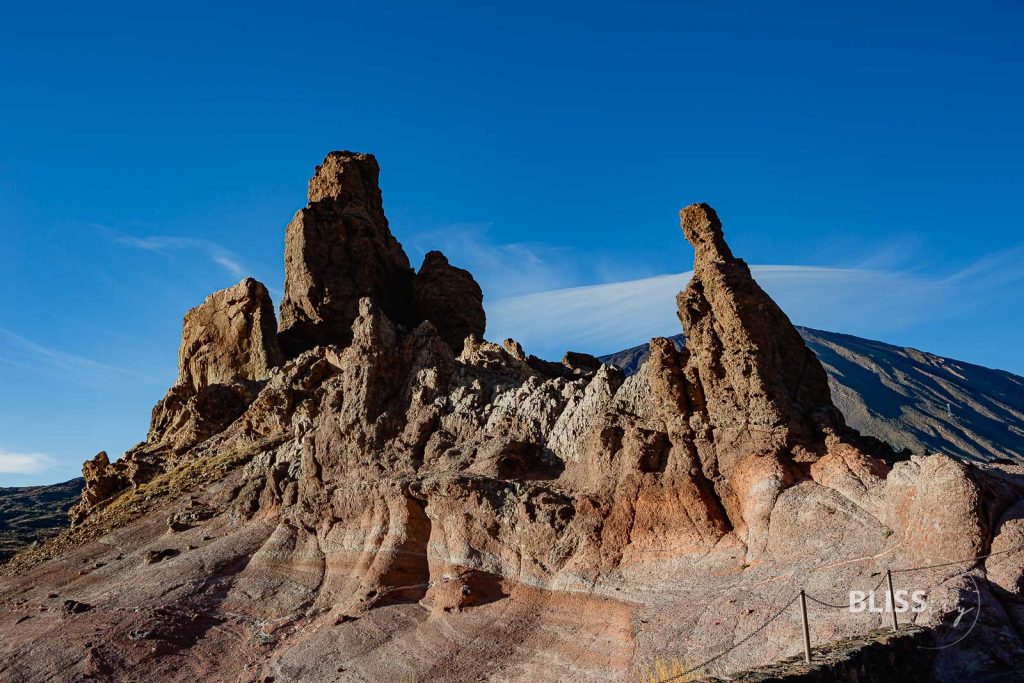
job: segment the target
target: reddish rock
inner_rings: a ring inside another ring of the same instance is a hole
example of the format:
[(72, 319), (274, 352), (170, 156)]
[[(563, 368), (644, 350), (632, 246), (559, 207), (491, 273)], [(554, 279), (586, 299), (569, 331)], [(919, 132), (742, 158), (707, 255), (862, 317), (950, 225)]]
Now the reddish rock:
[[(0, 584), (0, 670), (40, 680), (91, 676), (88, 660), (64, 652), (86, 651), (101, 634), (110, 677), (236, 680), (369, 679), (595, 681), (631, 679), (658, 654), (672, 654), (699, 662), (731, 649), (715, 663), (723, 673), (787, 656), (799, 649), (799, 620), (792, 600), (800, 590), (837, 604), (853, 589), (872, 590), (885, 570), (966, 558), (999, 546), (1015, 562), (1024, 472), (966, 467), (940, 455), (887, 463), (884, 449), (846, 429), (832, 406), (823, 372), (785, 317), (728, 249), (713, 211), (702, 204), (683, 210), (683, 230), (696, 248), (694, 279), (679, 299), (688, 348), (656, 338), (647, 362), (630, 378), (579, 354), (554, 364), (534, 358), (511, 340), (495, 345), (470, 332), (455, 355), (456, 326), (474, 324), (477, 299), (463, 317), (403, 315), (390, 296), (412, 282), (383, 237), (373, 158), (331, 155), (310, 186), (311, 203), (289, 239), (329, 214), (335, 231), (315, 236), (318, 247), (339, 257), (318, 271), (305, 261), (287, 276), (293, 289), (309, 273), (311, 298), (292, 291), (287, 331), (311, 331), (331, 342), (292, 356), (265, 378), (176, 387), (155, 416), (150, 440), (114, 466), (97, 461), (94, 482), (114, 467), (132, 482), (121, 504), (101, 505), (74, 528), (6, 564)], [(999, 590), (979, 581), (986, 616), (962, 649), (937, 650), (935, 667), (950, 680), (971, 680), (979, 669), (1005, 670), (1024, 655), (1024, 645), (998, 600), (1020, 588), (1020, 572), (989, 560)], [(966, 603), (968, 579), (946, 569), (899, 577), (902, 586), (928, 591), (928, 610), (913, 617), (921, 624), (938, 624)], [(876, 629), (878, 614), (813, 608), (815, 643)], [(73, 618), (79, 630), (44, 610), (19, 624), (18, 601), (37, 600), (58, 589), (96, 607)], [(468, 280), (438, 265), (448, 282), (428, 299), (450, 313), (467, 296)], [(209, 377), (210, 368), (236, 367), (233, 361), (190, 365), (192, 376)]]

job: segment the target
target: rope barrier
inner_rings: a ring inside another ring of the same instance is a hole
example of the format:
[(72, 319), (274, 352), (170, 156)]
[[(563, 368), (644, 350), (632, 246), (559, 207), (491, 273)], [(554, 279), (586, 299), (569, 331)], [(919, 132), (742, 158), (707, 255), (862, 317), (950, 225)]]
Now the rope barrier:
[(959, 560), (937, 564), (914, 567), (895, 569), (890, 570), (893, 573), (903, 573), (944, 567), (962, 564), (968, 562), (973, 564), (978, 561), (989, 557), (1006, 554), (1024, 549), (1023, 545), (996, 552), (992, 552), (972, 558), (967, 558)]
[(701, 669), (725, 656), (738, 648), (763, 630), (780, 616), (792, 605), (796, 602), (799, 597), (799, 593), (792, 597), (787, 603), (759, 627), (724, 651), (701, 663), (669, 678), (665, 679), (664, 683), (682, 678)]
[[(766, 628), (785, 612), (792, 605), (799, 599), (800, 594), (798, 593), (759, 627), (724, 651), (701, 663), (669, 678), (664, 681), (675, 681), (699, 670), (719, 660), (738, 648)], [(890, 573), (905, 573), (955, 565), (967, 562), (974, 563), (989, 557), (1007, 554), (1020, 550), (1024, 550), (1024, 544), (1008, 549), (990, 553), (972, 558), (968, 558), (951, 562), (890, 570)], [(848, 609), (849, 605), (834, 604), (811, 595), (804, 592), (804, 597), (812, 602), (824, 607), (834, 609)], [(873, 593), (879, 589), (886, 578), (886, 573), (882, 573), (878, 583), (869, 592)]]
[(829, 608), (838, 609), (849, 609), (850, 605), (846, 604), (833, 604), (823, 600), (819, 599), (812, 595), (805, 592), (806, 599), (825, 607)]

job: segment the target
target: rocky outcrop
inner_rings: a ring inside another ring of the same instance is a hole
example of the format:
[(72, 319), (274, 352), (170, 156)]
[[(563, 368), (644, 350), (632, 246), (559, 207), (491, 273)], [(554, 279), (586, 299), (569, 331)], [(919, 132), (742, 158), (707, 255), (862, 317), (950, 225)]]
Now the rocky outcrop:
[(680, 318), (688, 341), (687, 374), (693, 377), (703, 396), (701, 407), (719, 441), (730, 443), (736, 450), (762, 454), (778, 453), (802, 439), (812, 439), (843, 422), (833, 405), (826, 374), (788, 318), (754, 280), (746, 263), (734, 257), (724, 240), (721, 222), (712, 207), (695, 203), (680, 213), (682, 230), (695, 249), (694, 274), (685, 291), (677, 297)]
[(468, 271), (450, 265), (446, 257), (440, 251), (432, 251), (427, 253), (414, 281), (414, 299), (418, 318), (432, 322), (445, 342), (457, 354), (461, 352), (466, 338), (471, 335), (483, 338), (486, 322), (482, 291), (473, 277)]
[(111, 464), (105, 451), (82, 466), (86, 485), (81, 501), (71, 512), (72, 524), (78, 524), (92, 512), (129, 488), (145, 483), (174, 464), (177, 458), (193, 447), (220, 433), (245, 412), (257, 395), (262, 384), (283, 360), (278, 344), (272, 301), (265, 286), (252, 278), (245, 278), (235, 286), (213, 293), (200, 305), (190, 310), (184, 317), (178, 363), (179, 369), (177, 382), (153, 408), (146, 441), (130, 450), (117, 462)]
[(414, 274), (402, 247), (392, 234), (384, 214), (377, 161), (372, 155), (347, 152), (331, 152), (309, 180), (308, 205), (297, 213), (287, 228), (285, 242), (285, 292), (280, 308), (280, 344), (286, 355), (292, 357), (315, 346), (333, 343), (347, 346), (351, 338), (351, 327), (358, 314), (358, 301), (369, 296), (395, 322), (405, 324), (413, 321), (412, 285)]
[(765, 544), (769, 517), (780, 492), (801, 477), (797, 462), (811, 462), (824, 453), (826, 436), (846, 431), (841, 415), (832, 403), (826, 373), (789, 320), (753, 278), (746, 263), (734, 257), (724, 239), (721, 222), (713, 209), (705, 204), (694, 204), (680, 211), (682, 232), (695, 249), (694, 274), (685, 291), (677, 297), (679, 315), (689, 344), (679, 352), (671, 342), (662, 343), (661, 356), (679, 355), (680, 410), (692, 415), (693, 440), (705, 475), (712, 480), (734, 526), (747, 533), (748, 546), (757, 551)]
[[(852, 428), (890, 444), (896, 449), (917, 453), (942, 453), (967, 461), (1024, 463), (1024, 377), (928, 353), (844, 334), (798, 327), (798, 331), (827, 371), (834, 402)], [(644, 344), (601, 357), (604, 362), (617, 366), (628, 375), (634, 374), (648, 357), (649, 345)], [(684, 339), (681, 334), (671, 338), (682, 349)]]
[(69, 514), (73, 524), (79, 522), (97, 505), (127, 488), (130, 484), (130, 480), (116, 468), (111, 466), (108, 455), (105, 451), (101, 451), (91, 459), (83, 463), (82, 474), (85, 482), (80, 501), (70, 509)]
[(199, 393), (210, 385), (265, 380), (273, 368), (281, 364), (282, 356), (278, 345), (276, 323), (272, 302), (265, 286), (250, 276), (234, 286), (210, 295), (203, 304), (189, 311), (184, 318), (179, 357), (178, 384), (188, 388), (193, 393)]
[(180, 453), (222, 431), (243, 413), (273, 369), (282, 363), (282, 355), (278, 345), (272, 302), (265, 286), (252, 278), (246, 278), (238, 284), (210, 295), (201, 305), (189, 311), (184, 318), (179, 356), (179, 372), (177, 382), (154, 408), (145, 448), (150, 451), (158, 445)]
[[(870, 590), (884, 570), (978, 556), (994, 543), (1012, 549), (1019, 532), (1014, 502), (1024, 493), (1024, 472), (974, 470), (941, 455), (894, 461), (884, 447), (847, 429), (831, 402), (823, 371), (787, 320), (729, 251), (713, 210), (700, 204), (682, 211), (683, 229), (696, 251), (694, 279), (678, 300), (689, 347), (680, 351), (670, 339), (652, 339), (648, 361), (631, 377), (578, 353), (556, 363), (534, 358), (511, 338), (499, 345), (455, 329), (475, 323), (474, 310), (456, 318), (395, 309), (394, 292), (415, 286), (410, 271), (381, 264), (387, 249), (369, 156), (331, 154), (310, 185), (310, 207), (288, 239), (329, 210), (336, 230), (310, 254), (334, 243), (340, 256), (312, 279), (327, 284), (351, 265), (361, 274), (343, 280), (328, 298), (293, 299), (289, 330), (322, 334), (315, 346), (289, 356), (268, 378), (177, 389), (166, 415), (145, 445), (124, 459), (131, 484), (113, 504), (96, 509), (76, 528), (13, 562), (0, 588), (0, 676), (75, 678), (130, 671), (136, 677), (278, 680), (368, 679), (598, 681), (632, 678), (652, 657), (680, 651), (697, 662), (744, 642), (715, 661), (728, 671), (788, 656), (801, 636), (798, 619), (767, 619), (791, 602), (800, 588), (838, 603), (854, 588)], [(1024, 649), (1006, 614), (992, 609), (967, 658), (938, 652), (951, 681), (1005, 666)], [(943, 570), (900, 576), (901, 585), (928, 591), (928, 610), (912, 617), (923, 625), (945, 624), (965, 600), (965, 579)], [(878, 626), (876, 613), (816, 612), (814, 637), (833, 639), (865, 633)], [(91, 628), (69, 633), (52, 607), (51, 593), (96, 606), (73, 619)], [(447, 312), (466, 296), (468, 280), (448, 271), (432, 297)], [(217, 388), (248, 387), (256, 394), (205, 407), (200, 397)], [(1007, 572), (999, 578), (1005, 592), (1019, 585), (1019, 575)], [(63, 651), (39, 647), (58, 633)], [(1003, 594), (985, 587), (983, 598), (997, 605)], [(371, 234), (357, 252), (350, 237)], [(370, 293), (354, 286), (378, 279)]]

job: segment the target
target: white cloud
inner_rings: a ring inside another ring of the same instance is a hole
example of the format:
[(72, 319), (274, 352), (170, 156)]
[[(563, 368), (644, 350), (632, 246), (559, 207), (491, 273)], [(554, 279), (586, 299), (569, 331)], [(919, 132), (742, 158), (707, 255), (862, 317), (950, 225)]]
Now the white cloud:
[[(1024, 282), (1023, 250), (1017, 249), (990, 256), (952, 275), (934, 277), (917, 273), (866, 269), (779, 265), (751, 266), (755, 278), (796, 324), (874, 338), (911, 327), (922, 322), (952, 317), (979, 306), (995, 294), (1004, 295)], [(491, 302), (488, 306), (488, 338), (501, 339), (512, 335), (528, 352), (555, 359), (568, 349), (598, 354), (609, 353), (641, 343), (652, 337), (676, 335), (682, 330), (676, 315), (675, 295), (689, 282), (690, 272), (604, 284), (532, 293)]]
[(453, 265), (470, 270), (487, 296), (507, 297), (566, 287), (579, 281), (579, 269), (576, 265), (580, 260), (568, 249), (527, 242), (509, 243), (494, 243), (489, 238), (489, 224), (459, 223), (415, 235), (406, 241), (414, 268), (419, 268), (419, 260), (427, 251), (441, 250)]
[(55, 469), (55, 462), (51, 456), (40, 453), (16, 453), (0, 449), (0, 474), (35, 475)]

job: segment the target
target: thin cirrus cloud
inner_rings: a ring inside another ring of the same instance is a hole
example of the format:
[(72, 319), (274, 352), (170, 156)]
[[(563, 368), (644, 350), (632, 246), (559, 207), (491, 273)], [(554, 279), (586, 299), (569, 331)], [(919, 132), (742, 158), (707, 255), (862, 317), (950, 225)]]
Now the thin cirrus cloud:
[(500, 292), (501, 296), (507, 297), (566, 287), (579, 281), (581, 273), (577, 257), (568, 249), (530, 242), (498, 243), (490, 239), (490, 223), (457, 223), (447, 225), (442, 228), (415, 234), (407, 242), (412, 260), (420, 259), (428, 250), (441, 250), (453, 265), (470, 270), (486, 293)]
[(0, 474), (7, 475), (38, 475), (56, 469), (56, 463), (51, 456), (40, 453), (18, 453), (0, 449)]
[(160, 380), (85, 357), (41, 344), (0, 326), (0, 361), (9, 366), (49, 374), (64, 380), (71, 380), (80, 384), (101, 386), (108, 384), (113, 380), (159, 384)]
[[(924, 323), (958, 316), (981, 307), (994, 296), (1011, 296), (1024, 288), (1023, 250), (1017, 249), (987, 257), (952, 275), (931, 276), (918, 273), (867, 269), (782, 265), (751, 266), (754, 277), (797, 324), (867, 337), (878, 338)], [(642, 343), (652, 337), (678, 334), (682, 330), (676, 316), (675, 295), (685, 287), (691, 272), (596, 285), (560, 289), (499, 299), (488, 304), (488, 337), (499, 339), (509, 336), (516, 338), (528, 351), (547, 358), (557, 358), (568, 349), (598, 354), (609, 353)]]
[(224, 269), (236, 278), (244, 277), (249, 271), (242, 263), (237, 254), (217, 243), (206, 239), (176, 236), (153, 236), (139, 237), (126, 234), (108, 227), (96, 225), (96, 228), (109, 239), (116, 243), (142, 250), (161, 253), (185, 250), (195, 251), (203, 254), (213, 263)]
[[(408, 242), (414, 256), (439, 247), (454, 265), (469, 269), (484, 290), (488, 339), (516, 338), (531, 353), (556, 360), (568, 349), (598, 354), (613, 352), (642, 343), (652, 337), (678, 334), (682, 330), (676, 316), (675, 295), (687, 285), (691, 272), (636, 278), (623, 277), (622, 272), (638, 272), (644, 264), (631, 264), (619, 253), (613, 261), (624, 264), (621, 270), (601, 271), (602, 255), (532, 243), (500, 244), (491, 239), (489, 224), (462, 223), (415, 235)], [(892, 254), (907, 252), (906, 245), (882, 246), (873, 258), (854, 267), (799, 265), (752, 265), (753, 276), (797, 324), (877, 339), (912, 336), (923, 325), (972, 329), (979, 323), (1010, 329), (1005, 324), (1006, 308), (1024, 296), (1024, 246), (990, 254), (953, 273), (931, 274), (917, 268), (900, 268)]]

